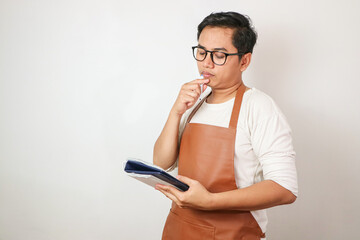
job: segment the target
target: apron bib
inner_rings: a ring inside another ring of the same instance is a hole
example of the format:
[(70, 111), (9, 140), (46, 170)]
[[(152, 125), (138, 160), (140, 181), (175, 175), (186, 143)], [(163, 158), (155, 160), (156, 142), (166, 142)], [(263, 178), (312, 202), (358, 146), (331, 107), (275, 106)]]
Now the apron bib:
[[(189, 122), (206, 98), (204, 98), (192, 112), (189, 117), (181, 139), (179, 155), (178, 170), (179, 174), (199, 181), (208, 191), (214, 193), (228, 191), (237, 189), (234, 172), (234, 164), (235, 142), (237, 124), (243, 95), (246, 89), (243, 83), (237, 91), (230, 121), (229, 128)], [(219, 240), (230, 240), (235, 239), (258, 240), (265, 236), (252, 214), (248, 211), (229, 210), (206, 211), (194, 209), (182, 209), (172, 202), (172, 206), (164, 227), (162, 240), (196, 240), (200, 239)]]

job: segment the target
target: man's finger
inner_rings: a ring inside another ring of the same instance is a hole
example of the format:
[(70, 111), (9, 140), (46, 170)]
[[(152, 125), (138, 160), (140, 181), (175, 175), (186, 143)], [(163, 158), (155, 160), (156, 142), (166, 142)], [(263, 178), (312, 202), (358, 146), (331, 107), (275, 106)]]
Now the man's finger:
[(200, 84), (207, 83), (211, 80), (207, 79), (196, 79), (192, 81), (189, 83), (193, 83)]
[(207, 84), (204, 84), (203, 87), (203, 91), (204, 93), (207, 87)]
[(176, 197), (172, 195), (172, 194), (167, 191), (163, 189), (161, 189), (159, 188), (158, 190), (171, 200), (176, 202), (177, 201)]
[(171, 192), (172, 190), (172, 188), (164, 187), (163, 185), (159, 187), (157, 185), (156, 189), (163, 193), (163, 194), (178, 205), (178, 206), (183, 207), (183, 205), (181, 201), (180, 201), (178, 197)]
[(187, 92), (186, 93), (186, 94), (194, 98), (198, 98), (200, 94), (196, 91), (189, 91)]
[[(183, 88), (184, 90), (193, 91), (191, 92), (195, 91), (199, 93), (200, 95), (200, 84), (198, 83), (191, 83), (193, 82), (190, 83)], [(204, 84), (206, 84), (205, 82)]]
[(185, 176), (180, 175), (179, 174), (176, 178), (181, 181), (189, 185), (191, 185), (194, 181), (194, 180)]
[(160, 185), (161, 189), (168, 193), (169, 193), (174, 196), (177, 200), (177, 201), (181, 201), (183, 192), (182, 192), (171, 186)]

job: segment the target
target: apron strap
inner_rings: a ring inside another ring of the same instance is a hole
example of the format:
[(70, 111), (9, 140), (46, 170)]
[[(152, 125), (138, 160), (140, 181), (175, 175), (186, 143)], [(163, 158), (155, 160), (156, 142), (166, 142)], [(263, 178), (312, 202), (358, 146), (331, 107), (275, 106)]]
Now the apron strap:
[(208, 96), (203, 98), (200, 102), (193, 110), (189, 116), (186, 122), (186, 124), (189, 123), (192, 118), (197, 111), (201, 106), (203, 103), (211, 93), (208, 95)]
[(244, 94), (246, 90), (246, 87), (243, 82), (238, 89), (236, 95), (233, 108), (229, 125), (229, 129), (230, 128), (236, 129), (237, 127), (238, 119), (240, 110), (243, 97)]

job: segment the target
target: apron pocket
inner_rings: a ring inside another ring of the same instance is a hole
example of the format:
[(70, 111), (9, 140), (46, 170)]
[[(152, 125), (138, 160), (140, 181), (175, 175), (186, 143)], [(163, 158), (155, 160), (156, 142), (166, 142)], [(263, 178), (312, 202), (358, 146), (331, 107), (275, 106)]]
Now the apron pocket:
[(199, 239), (214, 240), (215, 238), (215, 227), (202, 225), (189, 221), (191, 220), (184, 219), (179, 216), (174, 212), (170, 211), (164, 229), (162, 239), (165, 240), (201, 240)]

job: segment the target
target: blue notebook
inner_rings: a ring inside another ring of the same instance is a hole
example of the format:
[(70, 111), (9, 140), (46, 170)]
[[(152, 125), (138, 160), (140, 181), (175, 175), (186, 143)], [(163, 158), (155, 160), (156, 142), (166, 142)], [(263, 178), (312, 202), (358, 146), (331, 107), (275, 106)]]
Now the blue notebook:
[(136, 159), (128, 159), (125, 163), (124, 170), (128, 175), (153, 187), (157, 184), (169, 185), (174, 187), (181, 191), (187, 191), (189, 187), (188, 185), (182, 182), (166, 172), (162, 169), (149, 163)]

